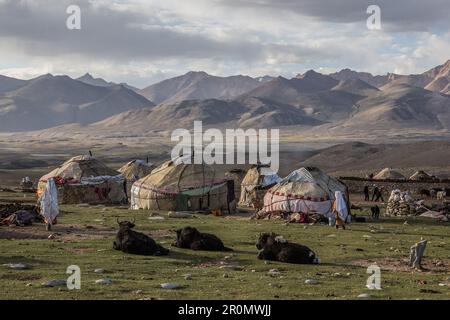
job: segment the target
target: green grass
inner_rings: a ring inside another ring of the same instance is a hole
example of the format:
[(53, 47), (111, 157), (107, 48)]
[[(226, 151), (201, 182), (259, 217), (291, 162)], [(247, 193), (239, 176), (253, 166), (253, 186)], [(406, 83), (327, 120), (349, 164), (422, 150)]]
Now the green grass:
[[(196, 215), (196, 218), (182, 219), (148, 220), (148, 211), (131, 211), (117, 206), (105, 209), (98, 207), (81, 208), (74, 206), (62, 206), (62, 213), (59, 218), (59, 225), (100, 226), (94, 219), (103, 218), (105, 227), (116, 227), (116, 216), (136, 218), (136, 230), (149, 233), (159, 231), (157, 239), (169, 248), (175, 235), (169, 231), (189, 224), (203, 231), (216, 234), (235, 251), (231, 253), (199, 252), (172, 248), (169, 257), (149, 257), (125, 254), (112, 249), (113, 234), (94, 238), (76, 237), (63, 241), (59, 235), (53, 240), (0, 240), (0, 299), (138, 299), (143, 298), (170, 299), (355, 299), (360, 293), (368, 293), (375, 299), (450, 299), (448, 287), (437, 286), (441, 282), (449, 281), (450, 272), (432, 274), (416, 272), (398, 272), (382, 271), (382, 290), (369, 290), (365, 288), (367, 276), (366, 267), (352, 266), (350, 262), (359, 259), (381, 259), (386, 257), (398, 259), (407, 255), (411, 246), (423, 237), (429, 240), (425, 256), (444, 259), (450, 256), (448, 246), (450, 242), (449, 226), (426, 220), (411, 220), (407, 226), (403, 224), (404, 219), (385, 219), (376, 223), (355, 223), (350, 225), (350, 230), (338, 231), (331, 227), (318, 225), (305, 227), (300, 224), (285, 225), (282, 221), (254, 221), (230, 218)], [(256, 260), (257, 251), (254, 245), (260, 232), (272, 231), (280, 234), (290, 241), (302, 243), (313, 249), (321, 259), (321, 265), (294, 265)], [(82, 289), (70, 291), (66, 288), (43, 288), (40, 283), (53, 279), (66, 279), (66, 267), (76, 264), (82, 270)], [(31, 265), (30, 270), (11, 270), (1, 265), (9, 262), (24, 262)], [(221, 268), (220, 262), (227, 256), (231, 256), (229, 261), (240, 266), (244, 270), (228, 270)], [(177, 290), (163, 290), (159, 285), (166, 282), (175, 282), (185, 287)], [(95, 280), (103, 277), (113, 278), (114, 284), (107, 286), (95, 284)], [(22, 199), (16, 194), (2, 194), (0, 201)], [(280, 275), (270, 276), (268, 271), (275, 268), (281, 271)], [(315, 285), (304, 284), (306, 279), (316, 279), (319, 283)], [(103, 275), (92, 272), (96, 268), (104, 268), (107, 272)], [(420, 289), (431, 289), (439, 293), (423, 293)], [(192, 274), (192, 280), (185, 280), (183, 274)], [(426, 280), (426, 285), (420, 285), (418, 280)], [(370, 224), (376, 229), (375, 233), (370, 232)], [(136, 294), (135, 290), (142, 290), (142, 294)]]

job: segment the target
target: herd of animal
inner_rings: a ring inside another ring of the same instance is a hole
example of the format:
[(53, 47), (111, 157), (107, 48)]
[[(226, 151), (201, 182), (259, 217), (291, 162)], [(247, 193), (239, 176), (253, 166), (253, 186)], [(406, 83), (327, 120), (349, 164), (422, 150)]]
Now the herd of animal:
[(422, 196), (430, 197), (431, 198), (435, 198), (438, 200), (446, 200), (444, 199), (448, 196), (446, 195), (450, 195), (450, 189), (448, 188), (434, 188), (430, 189), (423, 189), (419, 190), (419, 194)]
[[(289, 242), (281, 237), (273, 233), (264, 233), (259, 236), (256, 246), (260, 251), (257, 255), (258, 259), (300, 264), (316, 264), (320, 262), (319, 259), (313, 251), (304, 245)], [(160, 256), (169, 254), (169, 250), (163, 247), (150, 237), (142, 233), (132, 230), (135, 226), (134, 222), (117, 220), (119, 227), (113, 246), (114, 250), (118, 250), (131, 254)], [(188, 226), (176, 231), (176, 241), (171, 245), (178, 248), (205, 251), (232, 251), (232, 249), (225, 246), (223, 242), (216, 236), (212, 234), (199, 232), (196, 228)]]

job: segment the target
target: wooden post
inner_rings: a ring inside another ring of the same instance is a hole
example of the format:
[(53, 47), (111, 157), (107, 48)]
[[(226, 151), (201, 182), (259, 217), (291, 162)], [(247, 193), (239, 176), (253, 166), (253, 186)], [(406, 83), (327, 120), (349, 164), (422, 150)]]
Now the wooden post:
[(423, 240), (413, 245), (410, 249), (410, 260), (409, 264), (411, 268), (421, 269), (421, 262), (423, 257), (427, 242), (427, 240)]

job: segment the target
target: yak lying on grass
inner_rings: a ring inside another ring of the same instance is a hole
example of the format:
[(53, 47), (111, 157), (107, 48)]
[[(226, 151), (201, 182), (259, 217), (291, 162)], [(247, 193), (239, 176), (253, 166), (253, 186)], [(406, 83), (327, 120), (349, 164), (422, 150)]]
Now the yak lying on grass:
[(256, 246), (260, 251), (258, 255), (258, 259), (265, 260), (278, 261), (287, 263), (304, 264), (316, 264), (320, 262), (313, 251), (307, 247), (299, 244), (289, 242), (285, 240), (273, 233), (262, 233), (260, 236)]
[(124, 221), (119, 222), (117, 219), (119, 226), (119, 230), (116, 236), (116, 239), (113, 244), (113, 249), (122, 251), (126, 253), (142, 255), (167, 255), (170, 251), (157, 244), (153, 239), (146, 235), (132, 230), (135, 226), (134, 222)]
[(232, 249), (225, 247), (222, 241), (216, 236), (212, 234), (204, 233), (199, 232), (196, 228), (192, 227), (186, 227), (176, 231), (177, 235), (177, 240), (173, 244), (175, 247), (195, 250), (210, 251), (232, 251)]

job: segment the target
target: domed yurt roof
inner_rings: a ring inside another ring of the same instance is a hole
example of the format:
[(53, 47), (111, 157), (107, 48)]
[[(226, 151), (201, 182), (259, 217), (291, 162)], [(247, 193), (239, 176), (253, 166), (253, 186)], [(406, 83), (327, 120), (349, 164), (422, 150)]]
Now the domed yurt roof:
[(420, 170), (416, 172), (409, 178), (409, 180), (418, 181), (427, 181), (434, 180), (437, 178), (429, 174), (422, 170)]
[(212, 166), (201, 164), (191, 164), (179, 163), (172, 161), (167, 161), (154, 170), (150, 174), (136, 182), (135, 185), (142, 186), (166, 193), (179, 193), (187, 190), (200, 188), (222, 183), (223, 183), (227, 180), (223, 177), (217, 176), (215, 171)]
[(382, 170), (372, 178), (375, 180), (403, 180), (407, 179), (400, 173), (390, 168), (386, 168)]
[(349, 199), (346, 185), (315, 167), (304, 167), (294, 171), (277, 184), (268, 190), (264, 197), (264, 206), (263, 208), (265, 212), (289, 212), (293, 213), (320, 214), (328, 217), (332, 215), (332, 208), (335, 197), (335, 191), (341, 191), (347, 203), (347, 207), (349, 207)]
[(108, 167), (104, 164), (98, 160), (90, 156), (86, 155), (82, 155), (71, 158), (60, 166), (49, 173), (43, 176), (40, 180), (45, 181), (50, 178), (54, 178), (56, 177), (66, 179), (81, 180), (81, 178), (85, 178), (105, 176), (116, 176), (120, 174), (119, 172), (112, 169)]
[(124, 178), (122, 174), (108, 167), (98, 160), (88, 156), (76, 156), (62, 164), (62, 165), (41, 178), (38, 184), (37, 196), (40, 198), (44, 192), (49, 179), (53, 177), (58, 188), (58, 202), (61, 204), (70, 204), (87, 203), (92, 204), (123, 203), (126, 199), (126, 194), (124, 190)]
[(292, 172), (277, 184), (270, 189), (269, 192), (278, 195), (293, 197), (294, 198), (305, 199), (313, 201), (322, 201), (334, 199), (334, 191), (341, 191), (344, 195), (346, 192), (346, 186), (337, 179), (328, 175), (319, 169), (314, 167), (303, 167)]
[(233, 185), (231, 180), (219, 175), (215, 172), (214, 166), (202, 164), (195, 164), (185, 163), (177, 159), (174, 161), (167, 161), (154, 170), (147, 176), (137, 181), (132, 185), (131, 192), (131, 208), (136, 210), (139, 209), (189, 211), (202, 210), (207, 209), (232, 212), (235, 209), (233, 204), (235, 197)]
[(126, 164), (119, 169), (118, 171), (122, 173), (127, 180), (136, 180), (144, 177), (150, 174), (153, 169), (155, 169), (155, 166), (151, 163), (141, 160), (136, 159), (136, 160), (131, 161)]

